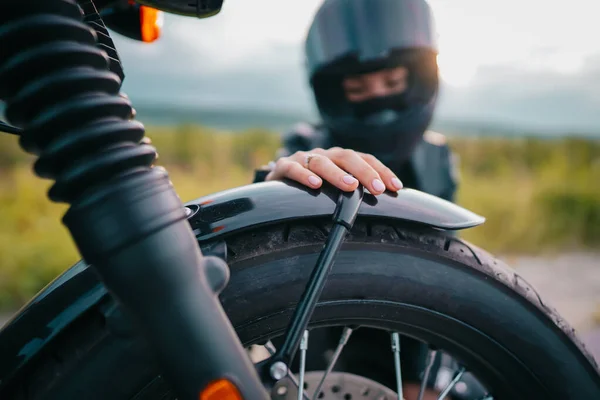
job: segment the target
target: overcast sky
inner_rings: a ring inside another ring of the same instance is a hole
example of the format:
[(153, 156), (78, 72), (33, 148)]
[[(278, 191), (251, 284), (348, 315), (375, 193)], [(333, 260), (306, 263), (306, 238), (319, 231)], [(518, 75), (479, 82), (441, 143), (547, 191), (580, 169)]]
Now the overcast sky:
[[(592, 0), (430, 0), (438, 26), (440, 47), (439, 61), (443, 83), (438, 116), (446, 118), (475, 120), (561, 129), (600, 130), (600, 25), (597, 21), (600, 11), (600, 2)], [(148, 46), (115, 36), (127, 73), (124, 89), (135, 101), (182, 103), (216, 106), (251, 107), (297, 110), (311, 109), (311, 98), (303, 68), (302, 44), (312, 16), (322, 0), (226, 0), (222, 13), (208, 20), (166, 16), (162, 39)]]

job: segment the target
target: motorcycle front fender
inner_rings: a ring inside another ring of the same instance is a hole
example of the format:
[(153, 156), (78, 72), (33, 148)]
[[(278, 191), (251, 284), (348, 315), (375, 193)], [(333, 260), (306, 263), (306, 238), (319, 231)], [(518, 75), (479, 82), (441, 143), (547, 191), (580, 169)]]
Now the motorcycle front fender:
[[(319, 190), (313, 190), (292, 182), (265, 182), (240, 187), (207, 196), (185, 203), (189, 211), (188, 219), (200, 244), (239, 231), (287, 221), (331, 216), (334, 212), (340, 191), (331, 186), (326, 185)], [(84, 314), (110, 297), (108, 292), (91, 267), (82, 260), (57, 278), (41, 291), (0, 330), (0, 389), (23, 367), (56, 337), (59, 333)], [(415, 190), (404, 189), (396, 193), (387, 193), (377, 196), (365, 193), (358, 217), (370, 217), (404, 221), (443, 230), (458, 230), (476, 226), (484, 222), (484, 218), (447, 201)]]
[[(259, 226), (305, 218), (326, 217), (334, 213), (340, 190), (330, 185), (324, 185), (320, 190), (314, 190), (293, 182), (270, 181), (243, 186), (204, 197), (185, 203), (190, 210), (189, 220), (199, 241), (206, 241), (225, 234), (242, 230), (255, 228)], [(362, 204), (358, 212), (359, 217), (381, 218), (415, 223), (443, 230), (461, 230), (482, 224), (486, 219), (455, 204), (417, 190), (404, 189), (395, 193), (387, 192), (378, 196), (365, 193)]]

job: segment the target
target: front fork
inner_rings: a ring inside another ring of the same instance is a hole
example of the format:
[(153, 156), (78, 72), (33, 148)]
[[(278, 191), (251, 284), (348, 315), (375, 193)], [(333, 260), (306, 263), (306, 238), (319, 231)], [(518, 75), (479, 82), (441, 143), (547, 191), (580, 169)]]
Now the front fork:
[(161, 367), (180, 399), (215, 399), (221, 396), (210, 384), (224, 380), (233, 384), (239, 395), (246, 400), (268, 399), (267, 388), (276, 380), (273, 366), (280, 362), (287, 367), (293, 358), (344, 238), (353, 224), (363, 196), (363, 189), (341, 194), (335, 211), (333, 227), (287, 330), (284, 344), (275, 356), (255, 369), (240, 342), (218, 299), (218, 294), (227, 283), (229, 271), (223, 260), (203, 256), (186, 217), (186, 212), (165, 171), (152, 165), (156, 157), (155, 148), (143, 143), (144, 127), (133, 120), (133, 110), (128, 100), (119, 95), (121, 80), (110, 69), (110, 59), (97, 45), (96, 33), (84, 22), (81, 8), (71, 0), (3, 0), (0, 4), (0, 97), (6, 104), (6, 117), (24, 150), (38, 156), (33, 169), (38, 176), (55, 181), (48, 194), (51, 200), (72, 205), (63, 219), (84, 259), (93, 266), (110, 292), (134, 317), (142, 334), (148, 338), (158, 357)]
[[(19, 134), (19, 144), (24, 150), (38, 156), (33, 167), (37, 175), (54, 181), (49, 193), (50, 200), (69, 204), (70, 208), (63, 218), (82, 256), (96, 271), (111, 293), (133, 317), (141, 334), (147, 337), (157, 355), (162, 371), (180, 399), (188, 400), (223, 399), (223, 392), (249, 400), (267, 400), (269, 396), (219, 302), (218, 294), (227, 282), (229, 271), (226, 264), (219, 259), (203, 257), (187, 219), (185, 210), (164, 169), (152, 166), (156, 156), (155, 148), (143, 143), (144, 126), (133, 120), (134, 113), (129, 100), (119, 95), (122, 80), (110, 70), (111, 59), (98, 43), (97, 33), (85, 22), (83, 9), (72, 0), (1, 0), (0, 5), (0, 100), (6, 103), (5, 115), (12, 131)], [(86, 8), (95, 7), (93, 2), (81, 1)]]

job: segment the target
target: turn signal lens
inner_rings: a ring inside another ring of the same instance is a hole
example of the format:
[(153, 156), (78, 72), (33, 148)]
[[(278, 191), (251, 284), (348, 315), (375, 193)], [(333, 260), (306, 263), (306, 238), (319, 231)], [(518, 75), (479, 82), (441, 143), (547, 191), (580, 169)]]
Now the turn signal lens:
[(164, 18), (164, 14), (162, 11), (146, 6), (140, 6), (140, 17), (141, 33), (142, 41), (148, 43), (153, 42), (159, 38), (161, 34), (163, 23)]
[(219, 379), (209, 383), (200, 394), (199, 400), (244, 400), (235, 385), (229, 381), (225, 379)]

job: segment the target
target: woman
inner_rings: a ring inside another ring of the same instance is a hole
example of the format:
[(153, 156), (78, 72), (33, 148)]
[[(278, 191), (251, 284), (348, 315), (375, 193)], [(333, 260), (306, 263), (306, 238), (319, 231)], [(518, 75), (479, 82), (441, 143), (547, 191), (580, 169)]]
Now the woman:
[[(263, 180), (292, 179), (312, 188), (319, 188), (325, 180), (342, 190), (352, 191), (361, 183), (374, 195), (409, 187), (452, 201), (456, 187), (452, 156), (444, 136), (427, 130), (433, 116), (438, 90), (437, 49), (433, 18), (426, 0), (326, 0), (316, 14), (307, 35), (305, 46), (308, 76), (322, 120), (319, 125), (299, 124), (285, 136), (278, 160), (256, 172), (255, 183)], [(352, 337), (336, 365), (339, 369), (373, 379), (395, 389), (395, 376), (388, 333), (361, 328)], [(407, 400), (417, 399), (427, 354), (427, 346), (409, 338), (403, 338), (401, 347), (404, 396)], [(330, 329), (324, 332), (311, 334), (308, 369), (318, 370), (326, 368), (326, 352), (337, 345), (340, 329)], [(438, 399), (435, 381), (440, 364), (438, 359), (423, 399)]]

